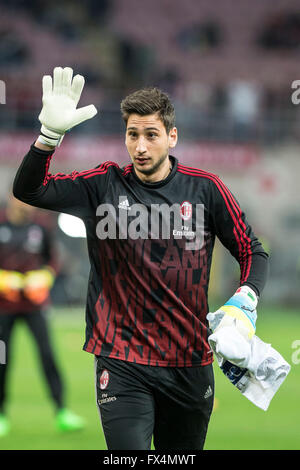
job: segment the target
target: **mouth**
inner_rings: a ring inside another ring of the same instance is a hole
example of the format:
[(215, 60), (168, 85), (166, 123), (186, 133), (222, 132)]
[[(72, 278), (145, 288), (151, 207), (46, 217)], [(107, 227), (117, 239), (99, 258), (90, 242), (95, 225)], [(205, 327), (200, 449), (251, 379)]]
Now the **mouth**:
[(149, 161), (150, 163), (150, 158), (148, 157), (137, 157), (136, 156), (135, 161), (141, 165), (144, 165), (148, 163)]

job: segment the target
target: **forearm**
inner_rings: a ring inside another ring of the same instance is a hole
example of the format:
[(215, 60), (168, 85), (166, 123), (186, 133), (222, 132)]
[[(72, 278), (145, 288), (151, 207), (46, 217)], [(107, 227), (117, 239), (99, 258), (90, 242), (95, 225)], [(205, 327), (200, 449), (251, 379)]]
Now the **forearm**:
[(43, 184), (45, 180), (51, 157), (54, 151), (54, 148), (40, 148), (46, 146), (38, 142), (31, 146), (30, 150), (24, 158), (18, 170), (14, 180), (13, 191), (14, 196), (24, 202), (30, 204), (35, 205), (39, 197), (45, 190)]
[(263, 252), (255, 252), (248, 256), (250, 257), (241, 265), (241, 285), (247, 285), (254, 290), (258, 297), (260, 297), (265, 286), (267, 279), (269, 271), (269, 261), (268, 256), (266, 252), (262, 251)]

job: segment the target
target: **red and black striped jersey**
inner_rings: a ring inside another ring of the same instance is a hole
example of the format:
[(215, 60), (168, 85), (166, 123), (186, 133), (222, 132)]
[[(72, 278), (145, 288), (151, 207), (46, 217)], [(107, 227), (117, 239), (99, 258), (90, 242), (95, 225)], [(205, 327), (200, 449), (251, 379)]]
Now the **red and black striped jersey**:
[(106, 162), (93, 169), (67, 175), (59, 173), (55, 175), (49, 174), (49, 165), (52, 154), (32, 146), (18, 170), (14, 183), (14, 195), (25, 202), (42, 208), (68, 213), (82, 218), (86, 227), (88, 251), (91, 266), (86, 309), (86, 340), (83, 349), (92, 353), (142, 364), (162, 366), (185, 366), (204, 365), (212, 362), (212, 354), (208, 342), (209, 331), (206, 316), (208, 312), (208, 302), (207, 297), (213, 249), (216, 236), (237, 260), (241, 270), (240, 284), (249, 284), (259, 295), (264, 286), (267, 272), (268, 257), (252, 230), (236, 199), (217, 175), (180, 164), (176, 158), (169, 156), (173, 166), (168, 178), (151, 184), (140, 181), (131, 164), (122, 169), (115, 162)]

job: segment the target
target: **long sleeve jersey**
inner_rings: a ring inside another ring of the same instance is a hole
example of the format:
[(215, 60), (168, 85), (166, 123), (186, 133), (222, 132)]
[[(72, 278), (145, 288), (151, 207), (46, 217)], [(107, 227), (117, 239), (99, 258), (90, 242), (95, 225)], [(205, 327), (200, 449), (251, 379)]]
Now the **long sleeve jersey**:
[(94, 354), (148, 365), (182, 367), (205, 365), (213, 362), (212, 354), (208, 342), (209, 331), (206, 316), (208, 312), (207, 295), (214, 242), (216, 235), (238, 262), (241, 270), (240, 285), (247, 284), (260, 294), (266, 281), (268, 258), (235, 198), (219, 177), (211, 173), (182, 165), (171, 155), (172, 169), (168, 177), (157, 183), (145, 183), (138, 178), (131, 163), (121, 169), (116, 163), (108, 161), (90, 170), (68, 174), (59, 173), (52, 175), (49, 170), (52, 153), (31, 146), (16, 175), (14, 183), (14, 195), (26, 203), (46, 209), (67, 213), (81, 218), (85, 223), (90, 266), (86, 312), (86, 338), (83, 349)]

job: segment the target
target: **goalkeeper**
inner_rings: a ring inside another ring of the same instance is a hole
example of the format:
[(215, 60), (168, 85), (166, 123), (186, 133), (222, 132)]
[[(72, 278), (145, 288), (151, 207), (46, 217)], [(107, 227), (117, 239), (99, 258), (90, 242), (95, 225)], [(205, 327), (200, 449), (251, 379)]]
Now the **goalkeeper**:
[(0, 220), (0, 339), (6, 343), (6, 365), (0, 365), (0, 437), (6, 435), (10, 429), (10, 422), (8, 418), (6, 406), (7, 373), (10, 366), (11, 354), (11, 334), (16, 321), (23, 320), (29, 328), (37, 344), (39, 354), (46, 379), (55, 408), (55, 424), (58, 429), (64, 431), (81, 429), (83, 425), (83, 420), (65, 407), (64, 386), (51, 346), (45, 312), (49, 301), (49, 293), (55, 278), (54, 260), (52, 243), (49, 234), (43, 225), (33, 218), (33, 208), (10, 196), (6, 209)]
[(108, 449), (150, 450), (152, 435), (155, 450), (203, 449), (213, 404), (214, 382), (211, 351), (208, 340), (209, 334), (207, 294), (214, 241), (217, 236), (241, 266), (240, 290), (210, 320), (214, 330), (233, 323), (246, 338), (251, 338), (255, 330), (256, 305), (266, 281), (268, 257), (249, 224), (237, 201), (223, 182), (214, 174), (186, 166), (171, 154), (177, 142), (177, 129), (175, 125), (175, 110), (167, 94), (156, 88), (138, 90), (123, 99), (121, 111), (125, 126), (125, 144), (132, 163), (123, 168), (110, 160), (88, 171), (51, 174), (48, 168), (56, 147), (63, 144), (65, 132), (95, 115), (97, 111), (93, 105), (77, 107), (84, 85), (84, 78), (68, 67), (55, 67), (53, 77), (46, 75), (43, 79), (43, 106), (40, 114), (41, 130), (18, 169), (14, 183), (14, 196), (31, 205), (81, 217), (85, 224), (91, 271), (88, 284), (85, 350), (95, 355), (97, 402)]

